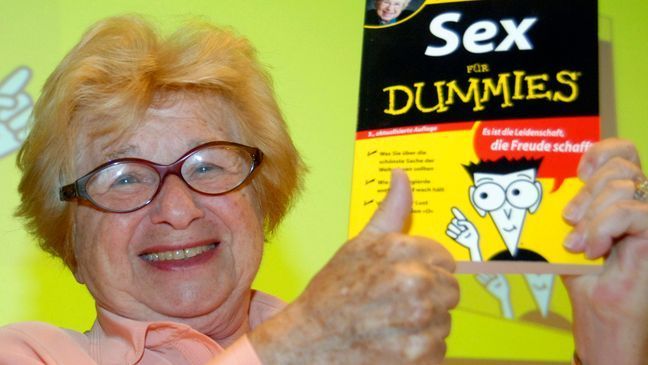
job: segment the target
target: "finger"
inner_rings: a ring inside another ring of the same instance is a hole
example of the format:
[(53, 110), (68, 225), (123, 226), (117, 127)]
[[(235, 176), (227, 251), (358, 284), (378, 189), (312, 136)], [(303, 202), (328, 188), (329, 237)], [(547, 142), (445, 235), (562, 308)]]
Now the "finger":
[(572, 253), (580, 253), (584, 252), (586, 247), (585, 236), (585, 222), (580, 223), (568, 234), (563, 243), (564, 248), (568, 251)]
[[(445, 296), (440, 300), (443, 304), (448, 310), (453, 309), (457, 307), (460, 301), (460, 288), (458, 280), (456, 276), (452, 273), (454, 270), (452, 271), (437, 269), (439, 276), (443, 278), (443, 282), (445, 283), (445, 287), (450, 289), (445, 291)], [(433, 293), (434, 296), (438, 293)]]
[(460, 227), (454, 225), (450, 225), (447, 227), (447, 231), (449, 231), (457, 235), (459, 235), (462, 231)]
[(459, 220), (467, 220), (465, 216), (461, 211), (461, 210), (455, 207), (454, 206), (451, 210), (454, 216)]
[(591, 203), (586, 211), (584, 218), (586, 220), (593, 220), (598, 215), (616, 203), (626, 200), (632, 200), (635, 190), (635, 183), (630, 180), (615, 180), (608, 183), (608, 185), (593, 198)]
[(596, 170), (608, 161), (615, 157), (619, 157), (627, 160), (640, 166), (640, 159), (636, 147), (630, 141), (614, 138), (610, 138), (595, 144), (583, 155), (579, 164), (578, 171), (578, 175), (583, 181), (587, 181), (595, 170)]
[(424, 265), (430, 270), (434, 270), (441, 268), (449, 272), (454, 272), (456, 268), (456, 264), (453, 257), (444, 246), (428, 238), (419, 236), (413, 236), (397, 233), (384, 234), (381, 238), (378, 245), (379, 250), (372, 249), (375, 252), (382, 252), (379, 257), (384, 260), (394, 263), (403, 262), (417, 262)]
[(457, 239), (459, 235), (459, 234), (453, 232), (449, 230), (446, 230), (446, 235), (450, 237), (455, 240), (457, 240)]
[(398, 169), (393, 169), (391, 176), (391, 183), (389, 191), (369, 222), (360, 235), (373, 234), (382, 234), (392, 232), (401, 232), (412, 210), (412, 195), (409, 180), (406, 173), (402, 170)]
[(648, 203), (633, 200), (621, 201), (609, 207), (590, 221), (585, 230), (585, 241), (586, 245), (585, 252), (586, 257), (593, 259), (599, 258), (609, 254), (615, 240), (623, 236), (630, 235), (638, 235), (642, 234), (648, 238)]
[(369, 272), (374, 281), (363, 299), (368, 303), (367, 316), (359, 323), (366, 330), (378, 329), (382, 327), (393, 327), (415, 329), (420, 329), (428, 326), (434, 321), (436, 316), (447, 311), (456, 306), (459, 300), (459, 288), (457, 280), (452, 274), (445, 270), (439, 268), (431, 269), (419, 263), (412, 262), (396, 264), (388, 270), (382, 270), (378, 268), (371, 268)]
[(6, 96), (0, 95), (0, 108), (9, 109), (14, 108), (16, 104), (16, 100), (14, 98)]
[(450, 226), (452, 226), (461, 232), (461, 231), (465, 230), (464, 225), (459, 221), (455, 218), (456, 219), (453, 219), (449, 225)]
[(423, 362), (418, 362), (415, 364), (422, 364), (429, 365), (442, 360), (442, 356), (431, 362), (430, 352), (438, 352), (437, 356), (445, 353), (445, 339), (450, 335), (452, 318), (448, 311), (442, 311), (435, 315), (429, 327), (421, 331), (416, 331), (413, 335), (416, 341), (409, 340), (408, 343), (417, 344), (421, 354), (427, 351), (427, 354), (422, 358)]
[(566, 206), (563, 211), (563, 218), (570, 224), (574, 225), (580, 221), (583, 217), (587, 210), (591, 196), (589, 190), (584, 187), (574, 196)]
[(457, 224), (461, 230), (462, 231), (466, 231), (470, 229), (472, 225), (470, 222), (466, 221), (458, 221)]
[(7, 77), (0, 85), (0, 94), (9, 95), (14, 95), (18, 93), (23, 90), (26, 85), (31, 77), (31, 73), (29, 69), (25, 67), (20, 67)]
[(620, 157), (614, 157), (607, 161), (599, 168), (591, 176), (584, 187), (570, 202), (565, 208), (563, 215), (567, 221), (573, 224), (579, 221), (589, 210), (594, 198), (600, 194), (608, 185), (614, 181), (623, 179), (634, 180), (639, 176), (643, 176), (642, 170), (636, 164)]
[(639, 177), (643, 177), (643, 173), (637, 164), (622, 158), (614, 157), (608, 161), (595, 172), (592, 175), (585, 185), (592, 195), (596, 195), (608, 185), (611, 181), (627, 179), (635, 181), (634, 180)]
[[(32, 108), (25, 108), (10, 119), (8, 125), (13, 132), (18, 135), (22, 132), (24, 133), (30, 117), (32, 112)], [(23, 137), (19, 139), (24, 139)]]
[(492, 274), (478, 274), (477, 273), (476, 278), (482, 285), (486, 285), (491, 281), (496, 278), (496, 276)]
[[(449, 330), (451, 324), (449, 318), (446, 323), (421, 331), (398, 330), (394, 331), (385, 331), (372, 337), (372, 341), (367, 343), (361, 361), (348, 361), (344, 363), (388, 364), (434, 365), (442, 364), (447, 348), (444, 338), (443, 333)], [(380, 354), (375, 358), (369, 358), (374, 354)]]

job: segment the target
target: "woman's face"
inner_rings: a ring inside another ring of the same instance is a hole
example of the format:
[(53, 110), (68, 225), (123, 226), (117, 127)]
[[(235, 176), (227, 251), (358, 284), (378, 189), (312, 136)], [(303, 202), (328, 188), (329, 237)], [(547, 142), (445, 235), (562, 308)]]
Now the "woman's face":
[(379, 17), (385, 22), (390, 22), (395, 19), (399, 16), (406, 6), (406, 0), (378, 0), (376, 4), (376, 10)]
[[(246, 314), (249, 290), (260, 263), (263, 245), (263, 219), (255, 193), (248, 183), (239, 189), (220, 196), (206, 196), (192, 190), (176, 175), (168, 175), (158, 194), (149, 205), (130, 213), (114, 213), (104, 212), (85, 204), (79, 204), (75, 214), (75, 253), (78, 265), (75, 275), (79, 281), (85, 283), (99, 305), (120, 315), (139, 320), (172, 320), (186, 322), (206, 332), (202, 319), (226, 318), (232, 322)], [(162, 164), (172, 163), (190, 149), (205, 142), (217, 140), (239, 142), (233, 121), (225, 117), (207, 122), (200, 114), (198, 102), (186, 100), (160, 109), (149, 109), (143, 122), (134, 132), (113, 144), (107, 144), (107, 138), (96, 140), (80, 139), (76, 173), (80, 176), (108, 160), (123, 157), (136, 157)], [(185, 249), (195, 256), (164, 261), (152, 258)]]

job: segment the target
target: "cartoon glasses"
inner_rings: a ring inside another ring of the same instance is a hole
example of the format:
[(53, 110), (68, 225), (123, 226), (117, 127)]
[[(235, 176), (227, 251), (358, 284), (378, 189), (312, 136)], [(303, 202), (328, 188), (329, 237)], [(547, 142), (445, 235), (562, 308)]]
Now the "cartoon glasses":
[(479, 208), (488, 212), (496, 210), (503, 206), (506, 200), (512, 206), (517, 208), (526, 209), (537, 203), (540, 196), (540, 192), (533, 182), (526, 180), (518, 180), (513, 182), (505, 189), (501, 185), (494, 183), (486, 183), (478, 185), (472, 194), (472, 198), (475, 205)]

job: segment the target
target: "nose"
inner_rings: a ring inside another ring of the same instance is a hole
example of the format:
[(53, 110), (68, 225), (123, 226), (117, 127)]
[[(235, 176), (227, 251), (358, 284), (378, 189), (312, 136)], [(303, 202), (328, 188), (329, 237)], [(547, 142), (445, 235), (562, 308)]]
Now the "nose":
[(168, 175), (163, 182), (159, 192), (152, 202), (153, 208), (151, 215), (152, 222), (156, 224), (167, 224), (178, 230), (186, 229), (193, 221), (204, 216), (204, 212), (196, 202), (195, 198), (197, 193), (193, 192), (177, 175)]

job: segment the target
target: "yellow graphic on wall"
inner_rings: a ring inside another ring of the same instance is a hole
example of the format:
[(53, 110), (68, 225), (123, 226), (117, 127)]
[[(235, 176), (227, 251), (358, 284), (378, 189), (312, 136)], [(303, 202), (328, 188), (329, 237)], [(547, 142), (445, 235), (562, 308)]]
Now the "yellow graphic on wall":
[(24, 90), (31, 77), (31, 70), (23, 66), (15, 69), (0, 82), (0, 158), (5, 156), (18, 149), (26, 136), (27, 130), (27, 124), (32, 110), (33, 104), (32, 97)]

